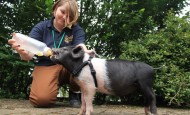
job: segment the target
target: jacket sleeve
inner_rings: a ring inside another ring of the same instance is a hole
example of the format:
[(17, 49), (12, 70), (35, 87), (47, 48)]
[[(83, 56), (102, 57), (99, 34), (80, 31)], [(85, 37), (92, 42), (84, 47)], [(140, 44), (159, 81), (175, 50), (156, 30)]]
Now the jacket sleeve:
[(72, 46), (75, 46), (79, 44), (84, 44), (85, 42), (85, 33), (83, 29), (78, 25), (75, 25), (77, 26), (73, 28), (73, 34), (72, 32), (73, 36), (73, 42)]
[(43, 40), (43, 30), (44, 32), (43, 24), (42, 23), (44, 22), (41, 22), (39, 23), (33, 27), (29, 34), (30, 37), (38, 40), (41, 41)]

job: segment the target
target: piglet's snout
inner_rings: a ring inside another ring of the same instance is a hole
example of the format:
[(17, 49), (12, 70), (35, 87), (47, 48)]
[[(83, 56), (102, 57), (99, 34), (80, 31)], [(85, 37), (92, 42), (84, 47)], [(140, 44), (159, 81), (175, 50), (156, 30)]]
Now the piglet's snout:
[(58, 54), (59, 56), (59, 52), (58, 49), (54, 48), (52, 48), (52, 55), (50, 57), (51, 60), (57, 56)]

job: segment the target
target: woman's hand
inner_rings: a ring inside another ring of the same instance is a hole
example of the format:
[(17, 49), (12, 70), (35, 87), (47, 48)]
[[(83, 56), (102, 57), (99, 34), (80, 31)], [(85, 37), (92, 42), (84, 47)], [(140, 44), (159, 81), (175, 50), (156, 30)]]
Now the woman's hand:
[(21, 60), (23, 60), (28, 61), (32, 59), (33, 55), (27, 51), (21, 48), (19, 44), (16, 44), (18, 43), (14, 40), (16, 39), (9, 39), (8, 42), (12, 47), (14, 49), (20, 54)]

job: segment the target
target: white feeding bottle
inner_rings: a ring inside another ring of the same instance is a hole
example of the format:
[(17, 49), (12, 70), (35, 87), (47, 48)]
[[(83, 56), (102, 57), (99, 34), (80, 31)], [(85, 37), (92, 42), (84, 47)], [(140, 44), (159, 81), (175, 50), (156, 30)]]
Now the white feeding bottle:
[(31, 52), (31, 53), (36, 55), (39, 56), (50, 56), (52, 55), (52, 51), (49, 47), (48, 48), (46, 44), (30, 37), (19, 33), (13, 33), (12, 36), (13, 34), (13, 39), (17, 40), (16, 41), (20, 46), (22, 48), (27, 51)]

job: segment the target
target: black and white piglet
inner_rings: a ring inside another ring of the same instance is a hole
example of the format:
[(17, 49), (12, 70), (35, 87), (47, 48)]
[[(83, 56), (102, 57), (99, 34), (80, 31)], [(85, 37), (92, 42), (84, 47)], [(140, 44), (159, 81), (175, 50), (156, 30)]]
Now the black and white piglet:
[[(152, 67), (142, 62), (131, 61), (114, 59), (110, 60), (97, 58), (90, 58), (90, 55), (84, 52), (83, 48), (79, 46), (80, 47), (65, 47), (57, 49), (53, 49), (53, 55), (51, 56), (51, 60), (58, 64), (62, 65), (77, 77), (74, 77), (74, 78), (77, 84), (80, 86), (82, 94), (82, 102), (81, 109), (79, 114), (82, 115), (84, 112), (86, 115), (90, 115), (93, 110), (93, 107), (92, 102), (96, 91), (103, 93), (108, 94), (119, 96), (124, 96), (135, 91), (136, 89), (140, 89), (141, 90), (145, 100), (145, 114), (157, 114), (156, 100), (155, 95), (153, 89), (153, 82), (155, 74), (155, 73)], [(94, 68), (95, 72), (93, 70)]]

